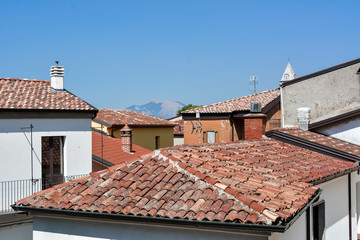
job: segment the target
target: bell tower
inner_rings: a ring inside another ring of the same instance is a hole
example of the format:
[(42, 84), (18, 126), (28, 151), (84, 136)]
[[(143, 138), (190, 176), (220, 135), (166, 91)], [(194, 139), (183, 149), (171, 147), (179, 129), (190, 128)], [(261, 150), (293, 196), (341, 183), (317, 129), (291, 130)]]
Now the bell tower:
[(290, 63), (289, 61), (284, 72), (282, 76), (281, 82), (286, 81), (292, 80), (296, 78), (296, 75), (293, 70), (290, 64)]

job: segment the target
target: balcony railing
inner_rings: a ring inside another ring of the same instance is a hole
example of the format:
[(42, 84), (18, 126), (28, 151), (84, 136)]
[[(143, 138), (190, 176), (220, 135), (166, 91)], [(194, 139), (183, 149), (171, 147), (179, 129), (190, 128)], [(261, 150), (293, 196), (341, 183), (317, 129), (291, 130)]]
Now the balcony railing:
[(51, 182), (49, 178), (28, 179), (24, 180), (4, 181), (0, 183), (0, 214), (8, 213), (13, 211), (10, 205), (21, 199), (25, 198), (39, 191), (41, 191), (61, 183), (70, 181), (79, 177), (86, 176), (86, 174), (81, 175), (75, 175), (69, 176), (53, 177)]

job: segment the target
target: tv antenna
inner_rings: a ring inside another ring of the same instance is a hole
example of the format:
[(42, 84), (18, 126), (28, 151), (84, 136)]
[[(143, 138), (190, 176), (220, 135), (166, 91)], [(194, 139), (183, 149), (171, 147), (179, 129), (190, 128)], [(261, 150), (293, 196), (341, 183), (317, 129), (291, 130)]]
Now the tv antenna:
[(258, 82), (257, 77), (255, 76), (250, 76), (249, 80), (250, 86), (250, 94), (256, 94), (256, 86)]

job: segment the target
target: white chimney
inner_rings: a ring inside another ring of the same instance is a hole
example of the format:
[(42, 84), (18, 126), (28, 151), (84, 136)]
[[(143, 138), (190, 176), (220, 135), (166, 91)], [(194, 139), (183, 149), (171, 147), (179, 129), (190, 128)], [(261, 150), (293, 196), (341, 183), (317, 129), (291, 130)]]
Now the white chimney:
[(60, 66), (58, 65), (59, 61), (55, 61), (56, 65), (51, 67), (50, 71), (51, 79), (51, 88), (55, 89), (56, 90), (60, 90), (60, 91), (64, 90), (64, 70), (63, 66)]
[(299, 128), (303, 130), (307, 130), (309, 129), (310, 119), (310, 108), (302, 107), (297, 109), (297, 120)]

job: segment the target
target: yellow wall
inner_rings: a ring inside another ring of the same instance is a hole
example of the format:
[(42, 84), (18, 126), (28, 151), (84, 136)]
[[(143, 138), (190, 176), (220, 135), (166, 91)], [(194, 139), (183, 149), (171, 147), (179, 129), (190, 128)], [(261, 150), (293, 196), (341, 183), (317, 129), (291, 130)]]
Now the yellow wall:
[[(135, 144), (150, 150), (155, 150), (155, 137), (158, 136), (160, 137), (160, 144), (159, 148), (169, 147), (173, 146), (174, 136), (173, 131), (173, 127), (159, 127), (155, 128), (148, 127), (144, 128), (132, 128), (132, 142)], [(120, 130), (115, 130), (113, 133), (115, 137), (116, 137), (120, 138), (121, 134)]]
[[(111, 135), (111, 129), (109, 129), (105, 126), (99, 123), (92, 121), (92, 128), (94, 128), (99, 131), (101, 131), (101, 130), (108, 135)], [(103, 126), (102, 128), (100, 127)]]
[[(173, 146), (174, 142), (174, 138), (173, 127), (144, 127), (140, 128), (132, 127), (132, 143), (140, 146), (150, 150), (155, 150), (155, 137), (158, 136), (160, 137), (160, 141), (159, 148), (169, 147)], [(114, 129), (108, 128), (104, 126), (103, 131), (108, 135), (112, 135), (117, 138), (121, 138), (121, 133), (120, 129)], [(101, 130), (101, 124), (92, 121), (92, 127), (98, 129), (96, 130)]]

